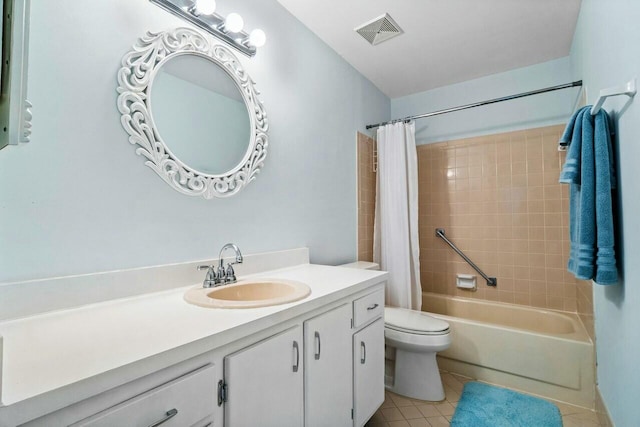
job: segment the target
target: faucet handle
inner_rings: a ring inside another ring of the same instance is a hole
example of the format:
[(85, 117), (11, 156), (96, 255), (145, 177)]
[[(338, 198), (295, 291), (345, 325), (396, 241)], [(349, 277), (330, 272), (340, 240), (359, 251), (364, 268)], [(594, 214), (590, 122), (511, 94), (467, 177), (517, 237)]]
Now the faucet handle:
[(234, 283), (237, 281), (234, 270), (232, 266), (232, 263), (229, 263), (226, 270), (226, 282), (229, 283)]
[(197, 267), (198, 270), (207, 270), (205, 278), (203, 281), (203, 287), (208, 288), (217, 286), (220, 282), (220, 281), (215, 271), (213, 266), (207, 265), (202, 265)]

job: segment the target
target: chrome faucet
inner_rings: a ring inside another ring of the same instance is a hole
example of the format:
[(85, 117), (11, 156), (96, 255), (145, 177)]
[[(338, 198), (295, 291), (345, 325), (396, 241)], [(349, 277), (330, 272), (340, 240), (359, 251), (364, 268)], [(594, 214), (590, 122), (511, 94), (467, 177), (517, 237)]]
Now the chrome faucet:
[[(197, 266), (198, 270), (202, 270), (206, 269), (207, 271), (205, 278), (203, 281), (203, 287), (208, 288), (220, 286), (227, 284), (234, 283), (237, 281), (232, 265), (242, 263), (243, 259), (241, 252), (237, 245), (229, 243), (222, 247), (219, 254), (219, 264), (216, 272), (212, 265), (205, 265)], [(231, 247), (236, 253), (236, 261), (228, 263), (226, 270), (224, 266), (223, 252)]]
[[(243, 257), (240, 250), (238, 246), (232, 243), (228, 243), (221, 248), (219, 255), (219, 263), (217, 275), (218, 279), (224, 284), (230, 283), (234, 283), (237, 281), (234, 270), (232, 266), (234, 264), (239, 264), (243, 262)], [(225, 271), (224, 265), (223, 252), (229, 248), (234, 249), (236, 257), (235, 262), (229, 262)]]

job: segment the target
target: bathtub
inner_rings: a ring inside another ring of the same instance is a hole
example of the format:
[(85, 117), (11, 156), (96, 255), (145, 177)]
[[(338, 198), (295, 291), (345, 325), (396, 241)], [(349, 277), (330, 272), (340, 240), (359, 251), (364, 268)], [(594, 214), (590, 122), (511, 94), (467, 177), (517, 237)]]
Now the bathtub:
[(594, 408), (595, 392), (595, 369), (593, 344), (577, 315), (568, 313), (509, 304), (447, 296), (424, 292), (422, 310), (450, 323), (452, 346), (437, 356), (440, 369), (464, 375), (495, 384), (589, 408)]

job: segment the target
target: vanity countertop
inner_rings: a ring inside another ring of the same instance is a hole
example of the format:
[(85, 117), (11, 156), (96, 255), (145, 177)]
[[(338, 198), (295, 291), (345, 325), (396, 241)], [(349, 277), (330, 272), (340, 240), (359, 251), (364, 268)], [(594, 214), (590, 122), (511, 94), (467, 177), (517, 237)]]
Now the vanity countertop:
[(185, 302), (183, 296), (188, 287), (99, 303), (27, 317), (0, 323), (0, 360), (2, 364), (0, 398), (1, 405), (7, 406), (171, 350), (180, 349), (185, 359), (201, 353), (207, 348), (217, 348), (283, 321), (290, 319), (386, 280), (385, 272), (306, 264), (243, 277), (285, 279), (301, 281), (309, 285), (312, 294), (302, 300), (282, 305), (250, 309), (216, 309), (199, 307)]

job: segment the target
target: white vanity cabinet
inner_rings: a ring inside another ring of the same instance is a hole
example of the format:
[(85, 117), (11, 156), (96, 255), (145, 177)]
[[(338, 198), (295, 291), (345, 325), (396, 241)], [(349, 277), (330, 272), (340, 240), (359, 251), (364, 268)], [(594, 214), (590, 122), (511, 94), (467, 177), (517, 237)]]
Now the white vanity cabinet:
[(305, 398), (305, 427), (319, 427), (330, 426), (334, 427), (349, 426), (353, 425), (352, 414), (353, 405), (352, 392), (352, 379), (353, 375), (351, 359), (352, 347), (351, 343), (352, 337), (351, 327), (352, 315), (351, 304), (346, 304), (308, 320), (304, 322)]
[[(140, 323), (140, 316), (148, 323), (157, 318), (148, 310), (142, 310), (152, 304), (156, 312), (175, 314), (170, 320), (173, 326), (172, 345), (159, 352), (147, 352), (144, 357), (125, 364), (95, 375), (80, 378), (28, 400), (0, 407), (0, 427), (64, 426), (85, 427), (117, 426), (196, 427), (270, 427), (362, 426), (384, 401), (384, 339), (383, 334), (384, 276), (361, 275), (346, 269), (343, 279), (340, 268), (306, 265), (299, 268), (300, 277), (316, 285), (309, 299), (277, 311), (273, 309), (237, 311), (213, 310), (183, 306), (182, 294), (161, 293), (146, 300), (137, 298), (117, 306), (121, 316), (114, 318), (112, 304), (85, 311), (73, 310), (61, 317), (70, 324), (96, 323), (95, 318), (119, 322), (110, 335), (111, 341), (125, 345), (140, 334), (129, 334), (128, 326)], [(201, 336), (198, 340), (179, 345), (184, 328), (191, 328), (191, 336)], [(75, 354), (63, 347), (51, 348), (60, 355)], [(70, 345), (77, 345), (70, 332), (62, 341)], [(6, 340), (7, 348), (15, 347), (15, 340)], [(70, 367), (64, 374), (72, 377), (75, 373)], [(59, 334), (67, 333), (65, 327), (55, 331)]]
[(228, 355), (224, 359), (224, 422), (226, 427), (272, 426), (277, 427), (335, 427), (362, 426), (384, 401), (384, 328), (383, 324), (384, 292), (380, 290), (356, 299), (348, 299), (336, 307), (307, 319), (288, 329)]
[(303, 382), (302, 327), (296, 326), (225, 357), (224, 362), (226, 399), (224, 411), (225, 426), (244, 427), (258, 426), (271, 427), (298, 427), (303, 425)]

